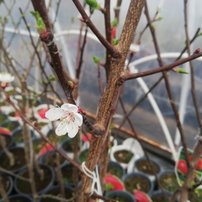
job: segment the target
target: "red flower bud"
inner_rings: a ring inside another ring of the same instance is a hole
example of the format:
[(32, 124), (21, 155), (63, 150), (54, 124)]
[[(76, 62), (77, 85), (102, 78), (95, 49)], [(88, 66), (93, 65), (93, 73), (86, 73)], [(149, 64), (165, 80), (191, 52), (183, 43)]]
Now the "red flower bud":
[(187, 164), (185, 160), (179, 160), (177, 163), (177, 167), (178, 171), (184, 174), (187, 174), (188, 173), (188, 169)]
[(116, 27), (112, 27), (111, 32), (111, 36), (112, 40), (116, 38), (116, 34), (117, 30)]

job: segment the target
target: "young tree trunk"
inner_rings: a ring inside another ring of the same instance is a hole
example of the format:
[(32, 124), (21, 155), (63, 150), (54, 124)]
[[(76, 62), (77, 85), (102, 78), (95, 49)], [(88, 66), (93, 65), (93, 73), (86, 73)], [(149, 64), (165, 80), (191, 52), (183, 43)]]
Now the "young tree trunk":
[[(102, 152), (102, 146), (105, 141), (106, 137), (108, 133), (108, 127), (110, 123), (113, 113), (115, 112), (120, 89), (120, 85), (117, 85), (117, 82), (124, 70), (125, 62), (130, 45), (134, 36), (135, 31), (139, 21), (140, 17), (145, 1), (143, 0), (131, 0), (126, 18), (122, 32), (120, 38), (119, 43), (116, 47), (121, 54), (121, 58), (112, 58), (111, 64), (110, 66), (108, 83), (106, 87), (105, 91), (100, 101), (100, 104), (98, 110), (96, 121), (95, 128), (103, 132), (103, 136), (99, 137), (93, 137), (90, 145), (89, 154), (86, 163), (87, 168), (93, 171), (95, 167), (99, 162), (100, 156)], [(92, 180), (85, 175), (83, 177), (82, 190), (82, 194), (86, 194), (87, 197), (91, 192), (91, 184)], [(85, 197), (80, 201), (87, 201)]]

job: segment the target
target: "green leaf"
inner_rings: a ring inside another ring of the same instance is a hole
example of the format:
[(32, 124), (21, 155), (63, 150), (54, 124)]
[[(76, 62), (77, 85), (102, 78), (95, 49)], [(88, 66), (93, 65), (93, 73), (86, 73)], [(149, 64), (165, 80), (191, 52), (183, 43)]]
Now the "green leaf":
[(156, 18), (156, 21), (159, 21), (163, 19), (163, 17), (159, 16), (160, 17)]
[(95, 56), (92, 57), (94, 58), (92, 58), (94, 63), (97, 64), (99, 64), (101, 60), (99, 57)]
[(116, 18), (112, 21), (111, 25), (112, 23), (112, 27), (117, 27), (118, 23), (118, 19)]
[(114, 45), (118, 45), (119, 41), (116, 37), (114, 40), (113, 38), (112, 44)]
[(182, 74), (188, 74), (190, 73), (186, 71), (186, 70), (182, 68), (178, 68), (174, 70), (176, 71), (175, 72)]
[(197, 34), (199, 35), (197, 36), (202, 36), (202, 32), (201, 32)]
[(105, 190), (108, 191), (112, 190), (114, 187), (112, 184), (105, 184)]
[(39, 33), (40, 33), (46, 30), (46, 27), (44, 22), (38, 11), (31, 11), (31, 14), (35, 17), (36, 21), (36, 26)]
[(85, 0), (86, 4), (89, 5), (90, 9), (94, 10), (99, 8), (100, 6), (97, 2), (96, 0)]
[(56, 77), (54, 75), (50, 75), (48, 78), (49, 81), (56, 81)]

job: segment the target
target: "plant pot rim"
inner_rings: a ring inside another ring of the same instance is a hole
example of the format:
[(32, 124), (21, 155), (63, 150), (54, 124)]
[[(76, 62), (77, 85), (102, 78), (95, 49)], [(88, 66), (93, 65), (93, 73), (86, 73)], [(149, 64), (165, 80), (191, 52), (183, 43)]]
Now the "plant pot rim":
[[(7, 119), (7, 120), (2, 122), (0, 125), (2, 127), (4, 127), (4, 124), (11, 122), (15, 122), (19, 124), (15, 129), (11, 130), (10, 130), (12, 134), (16, 131), (22, 127), (22, 124), (20, 120), (15, 120)], [(5, 126), (5, 128), (6, 128), (6, 127)]]
[[(9, 147), (9, 151), (10, 151), (14, 150), (19, 149), (24, 151), (24, 147), (23, 146), (15, 145), (11, 145), (13, 146)], [(24, 165), (21, 167), (17, 169), (13, 170), (8, 170), (11, 172), (16, 173), (21, 172), (21, 170), (26, 168), (26, 163), (25, 161), (25, 165)], [(3, 151), (1, 152), (0, 153), (0, 159), (1, 157), (4, 153), (4, 151)]]
[[(12, 190), (13, 190), (14, 184), (12, 177), (7, 174), (2, 172), (1, 174), (0, 172), (0, 176), (3, 177), (3, 176), (7, 177), (7, 178), (9, 181), (9, 187), (7, 191), (6, 192), (7, 196), (9, 196), (10, 195)], [(3, 198), (0, 198), (0, 202), (2, 199)]]
[(125, 180), (130, 177), (133, 176), (131, 177), (139, 176), (144, 177), (142, 178), (147, 179), (150, 185), (150, 188), (148, 192), (147, 193), (149, 196), (151, 194), (154, 188), (154, 183), (146, 174), (137, 172), (133, 172), (131, 173), (125, 174), (122, 179), (124, 184), (125, 182)]
[(106, 197), (108, 197), (113, 194), (119, 194), (127, 197), (127, 199), (131, 200), (126, 202), (131, 202), (129, 201), (133, 202), (137, 202), (136, 201), (132, 194), (127, 191), (122, 191), (114, 190), (116, 191), (112, 191), (106, 192), (105, 196), (106, 194)]
[(175, 171), (171, 169), (161, 169), (161, 172), (158, 173), (158, 177), (159, 177), (167, 173), (174, 173), (175, 175)]
[[(55, 180), (55, 174), (53, 168), (50, 167), (50, 166), (43, 164), (39, 164), (40, 167), (45, 167), (49, 169), (51, 173), (51, 177), (52, 177), (50, 181), (47, 186), (42, 189), (43, 190), (38, 191), (38, 194), (42, 194), (46, 192), (53, 184)], [(15, 190), (16, 190), (18, 194), (26, 195), (30, 196), (32, 193), (33, 192), (27, 193), (25, 193), (20, 190), (19, 189), (17, 185), (18, 178), (15, 178), (14, 183)], [(21, 175), (27, 171), (29, 169), (26, 167), (22, 169), (18, 174), (19, 175)]]
[[(15, 147), (13, 137), (12, 136), (13, 132), (11, 132), (11, 135), (1, 135), (1, 136), (6, 138), (6, 140), (7, 138), (9, 142), (10, 141), (8, 145), (6, 145), (6, 148), (9, 149)], [(2, 148), (0, 151), (0, 155), (4, 152)]]
[(20, 193), (22, 194), (16, 194), (9, 197), (9, 200), (17, 197), (22, 197), (29, 200), (31, 202), (34, 200), (30, 199), (32, 198), (27, 195)]
[[(110, 154), (110, 159), (113, 161), (118, 162), (124, 169), (126, 168), (127, 170), (128, 166), (129, 168), (130, 162), (134, 162), (135, 160), (136, 159), (140, 157), (142, 155), (134, 152), (136, 151), (133, 148), (133, 150), (127, 146), (126, 148), (126, 145), (122, 144), (122, 145), (113, 146), (111, 149)], [(133, 157), (131, 159), (128, 163), (125, 163), (117, 161), (117, 160), (114, 155), (116, 153), (114, 152), (120, 151), (122, 150), (128, 151), (132, 153), (133, 153)]]
[(174, 193), (173, 192), (169, 191), (165, 188), (163, 188), (165, 187), (161, 185), (160, 181), (161, 177), (165, 176), (167, 174), (174, 174), (176, 178), (176, 183), (178, 183), (176, 175), (174, 170), (170, 169), (165, 169), (167, 170), (163, 170), (157, 175), (158, 179), (160, 188), (161, 186), (162, 191), (170, 193)]
[[(52, 185), (49, 189), (44, 192), (44, 194), (46, 194), (55, 189), (59, 189), (61, 187), (58, 185)], [(66, 189), (70, 189), (68, 190), (73, 191), (73, 188), (72, 187), (68, 185), (64, 185), (65, 190)], [(42, 202), (43, 198), (43, 195), (41, 195), (40, 199), (39, 197), (39, 202)], [(69, 200), (74, 199), (74, 195), (72, 198), (68, 199)]]
[(156, 179), (156, 175), (158, 178), (158, 176), (162, 171), (162, 169), (157, 160), (150, 157), (151, 158), (149, 158), (151, 162), (152, 162), (156, 165), (158, 166), (159, 170), (159, 172), (155, 174), (149, 174), (145, 173), (137, 168), (136, 164), (138, 164), (136, 163), (142, 160), (146, 160), (147, 162), (147, 158), (144, 156), (145, 157), (140, 157), (140, 158), (135, 160), (133, 167), (133, 170), (136, 172), (142, 173), (146, 175), (150, 178), (151, 181), (155, 181)]
[[(45, 163), (44, 162), (48, 155), (52, 155), (56, 154), (56, 151), (55, 150), (51, 150), (49, 151), (48, 151), (44, 154), (38, 157), (38, 161), (40, 165), (46, 165), (52, 167), (51, 165), (48, 165)], [(63, 159), (65, 158), (60, 156), (63, 160), (63, 162), (60, 162), (60, 166), (61, 168), (64, 164), (65, 166), (66, 159)]]
[(121, 170), (123, 173), (121, 178), (125, 175), (125, 171), (121, 164), (118, 162), (110, 160), (108, 163), (108, 166), (106, 167), (109, 167), (111, 163), (112, 167), (114, 167)]
[[(32, 129), (28, 127), (28, 130), (31, 130), (28, 132), (30, 132), (32, 140), (38, 139), (37, 138), (36, 134), (35, 136), (35, 131)], [(23, 134), (23, 130), (20, 126), (20, 128), (18, 128), (13, 132), (12, 133), (12, 138), (15, 139), (15, 134), (21, 131), (22, 131)], [(22, 142), (18, 143), (20, 142), (14, 142), (16, 147), (20, 147), (24, 148), (24, 141)]]
[(162, 195), (162, 194), (167, 196), (171, 196), (173, 195), (169, 192), (160, 190), (155, 190), (157, 191), (153, 191), (150, 195), (152, 200), (152, 197), (158, 195), (156, 196), (161, 195)]

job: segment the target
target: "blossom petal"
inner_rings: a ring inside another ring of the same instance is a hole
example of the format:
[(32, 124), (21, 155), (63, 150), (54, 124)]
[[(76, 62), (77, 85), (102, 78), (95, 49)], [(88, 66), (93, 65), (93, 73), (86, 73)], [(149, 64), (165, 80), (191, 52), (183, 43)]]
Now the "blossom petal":
[(75, 123), (79, 126), (81, 126), (83, 123), (83, 116), (82, 115), (78, 113), (74, 113)]
[(64, 116), (64, 112), (61, 108), (57, 107), (53, 108), (52, 108), (48, 110), (45, 114), (45, 117), (51, 121), (54, 121), (59, 119), (63, 117)]
[(62, 109), (69, 112), (76, 112), (74, 113), (78, 112), (78, 107), (76, 105), (72, 104), (71, 104), (66, 103), (62, 105), (61, 108)]
[(78, 132), (79, 128), (77, 125), (78, 124), (71, 123), (69, 125), (68, 123), (68, 128), (67, 129), (68, 135), (70, 138), (74, 138)]
[(4, 82), (9, 83), (13, 81), (15, 77), (10, 74), (11, 73), (4, 72), (0, 72), (0, 82)]
[(55, 129), (56, 135), (61, 136), (66, 134), (69, 130), (68, 127), (69, 129), (69, 125), (66, 119), (63, 119), (59, 124), (56, 129), (56, 131)]

